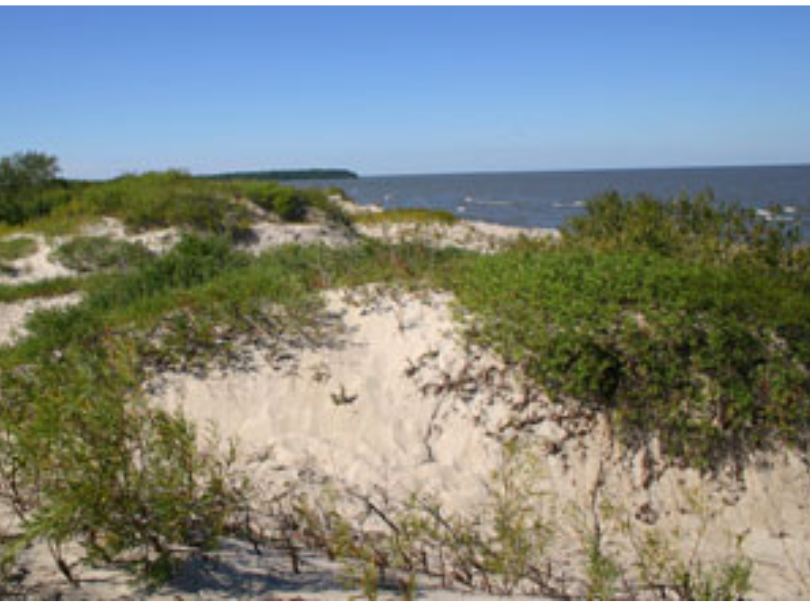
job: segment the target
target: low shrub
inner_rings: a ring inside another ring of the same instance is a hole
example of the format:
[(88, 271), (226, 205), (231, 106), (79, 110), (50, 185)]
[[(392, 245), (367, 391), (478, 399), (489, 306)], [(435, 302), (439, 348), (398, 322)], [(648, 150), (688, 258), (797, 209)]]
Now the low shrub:
[(237, 182), (235, 186), (238, 192), (267, 211), (275, 214), (284, 222), (301, 222), (307, 220), (313, 211), (320, 212), (330, 222), (348, 226), (351, 222), (346, 215), (338, 205), (330, 201), (324, 192), (314, 189), (304, 190), (278, 184), (262, 182)]
[(539, 253), (515, 251), (474, 259), (450, 281), (463, 306), (477, 315), (478, 323), (471, 332), (473, 338), (498, 350), (508, 360), (522, 365), (528, 375), (556, 394), (571, 396), (610, 414), (629, 439), (643, 441), (657, 434), (669, 454), (691, 464), (707, 466), (736, 450), (767, 446), (774, 439), (802, 445), (810, 428), (810, 412), (805, 405), (810, 395), (810, 302), (779, 275), (764, 273), (755, 267), (717, 266), (639, 252), (595, 252), (564, 247)]
[(181, 417), (145, 406), (139, 394), (136, 360), (126, 340), (101, 340), (97, 348), (90, 352), (76, 344), (44, 359), (27, 361), (26, 370), (1, 367), (3, 389), (0, 413), (0, 482), (5, 502), (13, 508), (23, 529), (20, 538), (7, 548), (4, 560), (13, 560), (18, 552), (36, 540), (46, 541), (62, 572), (71, 579), (74, 564), (62, 557), (62, 545), (76, 541), (84, 550), (82, 561), (129, 564), (148, 577), (163, 577), (170, 572), (173, 562), (189, 548), (210, 548), (238, 500), (228, 478), (228, 460), (214, 454), (213, 447), (200, 444), (191, 425)]
[(789, 261), (799, 241), (799, 233), (796, 226), (777, 222), (769, 222), (751, 209), (732, 204), (715, 201), (711, 190), (692, 198), (685, 195), (670, 201), (662, 201), (646, 194), (627, 199), (616, 192), (605, 193), (588, 201), (583, 216), (573, 218), (562, 228), (563, 237), (569, 244), (605, 250), (612, 249), (648, 251), (664, 255), (697, 258), (707, 262), (727, 263), (738, 259), (746, 263), (758, 263), (772, 268)]
[(138, 272), (122, 275), (108, 282), (100, 283), (91, 292), (87, 304), (102, 309), (131, 305), (139, 301), (157, 296), (171, 290), (186, 289), (209, 281), (218, 275), (230, 269), (247, 266), (248, 262), (248, 255), (235, 252), (225, 239), (213, 237), (209, 238), (187, 235), (169, 253), (143, 266)]

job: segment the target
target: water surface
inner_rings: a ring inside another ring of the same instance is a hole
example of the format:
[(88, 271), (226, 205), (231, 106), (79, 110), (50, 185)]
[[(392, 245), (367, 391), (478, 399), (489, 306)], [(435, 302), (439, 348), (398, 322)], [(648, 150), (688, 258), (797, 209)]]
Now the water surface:
[(558, 227), (566, 218), (581, 212), (582, 202), (606, 190), (616, 190), (625, 195), (647, 193), (668, 199), (684, 192), (694, 195), (711, 187), (717, 200), (733, 202), (763, 210), (776, 203), (786, 209), (778, 219), (795, 221), (802, 224), (805, 232), (810, 231), (810, 165), (792, 166), (574, 171), (457, 174), (362, 177), (356, 180), (295, 182), (304, 187), (339, 186), (360, 203), (377, 203), (387, 208), (418, 207), (449, 210), (463, 217), (516, 226)]

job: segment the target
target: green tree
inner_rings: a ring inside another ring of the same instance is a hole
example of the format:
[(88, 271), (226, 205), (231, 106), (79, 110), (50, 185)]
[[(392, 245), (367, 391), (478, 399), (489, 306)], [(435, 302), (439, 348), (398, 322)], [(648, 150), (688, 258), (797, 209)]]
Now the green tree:
[(60, 171), (57, 158), (38, 152), (24, 152), (0, 159), (0, 223), (21, 224), (33, 217), (45, 214), (54, 206), (62, 202), (65, 197), (62, 192), (55, 192), (53, 187), (59, 175)]
[(0, 194), (18, 194), (20, 191), (42, 189), (59, 177), (60, 169), (57, 158), (40, 152), (24, 152), (0, 159)]

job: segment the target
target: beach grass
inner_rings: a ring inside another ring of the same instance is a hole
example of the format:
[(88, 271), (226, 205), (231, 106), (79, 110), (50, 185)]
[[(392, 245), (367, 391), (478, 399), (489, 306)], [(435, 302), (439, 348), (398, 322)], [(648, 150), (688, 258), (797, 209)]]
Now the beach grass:
[(353, 214), (352, 218), (356, 223), (366, 225), (395, 224), (395, 223), (416, 224), (420, 225), (426, 224), (452, 225), (458, 222), (458, 218), (448, 211), (440, 210), (412, 208), (402, 208), (400, 209), (390, 209), (379, 212), (362, 212)]

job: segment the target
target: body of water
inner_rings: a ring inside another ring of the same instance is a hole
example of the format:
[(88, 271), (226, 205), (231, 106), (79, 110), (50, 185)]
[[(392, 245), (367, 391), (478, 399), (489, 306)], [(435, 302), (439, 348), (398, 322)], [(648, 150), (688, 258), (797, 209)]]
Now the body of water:
[(295, 183), (304, 187), (339, 186), (360, 203), (376, 203), (386, 208), (419, 207), (448, 210), (462, 217), (515, 226), (558, 227), (565, 219), (580, 212), (584, 201), (604, 191), (615, 190), (626, 195), (647, 193), (664, 198), (670, 198), (684, 192), (695, 194), (711, 187), (717, 200), (736, 202), (759, 209), (764, 217), (769, 206), (780, 205), (785, 211), (772, 220), (800, 222), (805, 233), (810, 232), (810, 165), (792, 166), (579, 171), (490, 173), (364, 177), (356, 180), (312, 181)]

